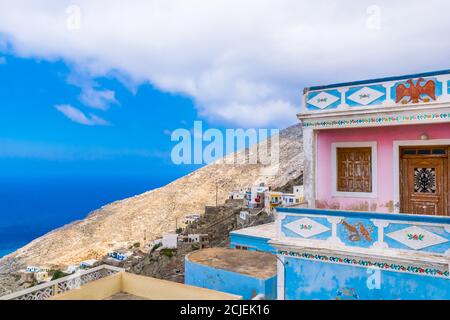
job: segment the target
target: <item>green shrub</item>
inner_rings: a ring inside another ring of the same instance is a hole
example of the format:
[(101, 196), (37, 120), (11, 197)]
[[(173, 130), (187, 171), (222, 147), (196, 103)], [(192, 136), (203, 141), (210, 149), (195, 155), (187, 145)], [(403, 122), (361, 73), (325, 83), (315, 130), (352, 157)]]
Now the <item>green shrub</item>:
[(161, 254), (166, 256), (170, 258), (172, 258), (174, 255), (175, 249), (164, 248), (160, 250), (160, 252)]
[(155, 244), (152, 248), (150, 252), (152, 253), (157, 249), (162, 246), (162, 245), (161, 241), (160, 243)]
[(53, 273), (53, 275), (51, 280), (56, 280), (62, 278), (66, 276), (67, 276), (69, 275), (60, 270), (55, 270)]

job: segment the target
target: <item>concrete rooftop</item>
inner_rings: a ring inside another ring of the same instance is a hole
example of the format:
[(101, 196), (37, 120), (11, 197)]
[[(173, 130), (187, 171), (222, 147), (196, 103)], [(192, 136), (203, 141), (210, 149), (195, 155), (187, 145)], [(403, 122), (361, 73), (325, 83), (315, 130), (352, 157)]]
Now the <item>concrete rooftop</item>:
[(242, 229), (230, 232), (233, 234), (244, 235), (269, 239), (275, 238), (276, 234), (276, 227), (274, 222), (270, 223), (256, 226)]
[(207, 248), (209, 249), (200, 250), (190, 254), (188, 258), (191, 262), (204, 265), (210, 266), (214, 268), (225, 270), (247, 275), (261, 279), (266, 279), (276, 275), (276, 257), (270, 253), (252, 251), (240, 250), (225, 248)]

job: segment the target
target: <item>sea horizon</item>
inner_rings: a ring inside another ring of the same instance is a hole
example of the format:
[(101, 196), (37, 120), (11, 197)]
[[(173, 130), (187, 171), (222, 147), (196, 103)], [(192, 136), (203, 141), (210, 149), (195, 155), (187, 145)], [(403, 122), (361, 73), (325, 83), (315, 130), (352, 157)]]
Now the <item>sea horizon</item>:
[(0, 259), (51, 231), (78, 220), (84, 219), (91, 212), (105, 205), (161, 187), (172, 181), (174, 178), (156, 179), (136, 177), (89, 177), (85, 178), (75, 177), (62, 177), (47, 179), (33, 177), (29, 179), (21, 178), (3, 178), (0, 182)]

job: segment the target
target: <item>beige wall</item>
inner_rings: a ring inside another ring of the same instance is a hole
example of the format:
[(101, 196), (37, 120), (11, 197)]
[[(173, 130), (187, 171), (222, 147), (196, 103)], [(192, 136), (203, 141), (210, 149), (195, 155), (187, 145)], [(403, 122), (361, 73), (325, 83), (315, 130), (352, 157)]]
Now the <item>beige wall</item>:
[(242, 299), (242, 297), (212, 290), (195, 287), (169, 281), (163, 280), (123, 272), (89, 283), (81, 287), (56, 296), (51, 300), (103, 300), (117, 293), (125, 293), (151, 300), (183, 300), (187, 299), (194, 300), (237, 300)]
[(74, 289), (54, 297), (50, 300), (102, 300), (108, 298), (116, 293), (121, 292), (122, 272), (114, 275), (97, 280), (84, 285), (78, 289)]

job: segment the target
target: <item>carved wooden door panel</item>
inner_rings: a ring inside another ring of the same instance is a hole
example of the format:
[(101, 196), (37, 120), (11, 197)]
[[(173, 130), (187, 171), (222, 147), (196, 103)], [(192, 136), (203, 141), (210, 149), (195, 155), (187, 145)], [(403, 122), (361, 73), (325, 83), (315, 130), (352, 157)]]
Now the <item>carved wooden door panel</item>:
[(405, 213), (431, 215), (448, 215), (447, 199), (448, 195), (447, 190), (448, 180), (447, 157), (443, 155), (437, 155), (433, 156), (430, 149), (430, 155), (420, 155), (418, 151), (416, 155), (403, 156), (401, 162), (401, 212)]

